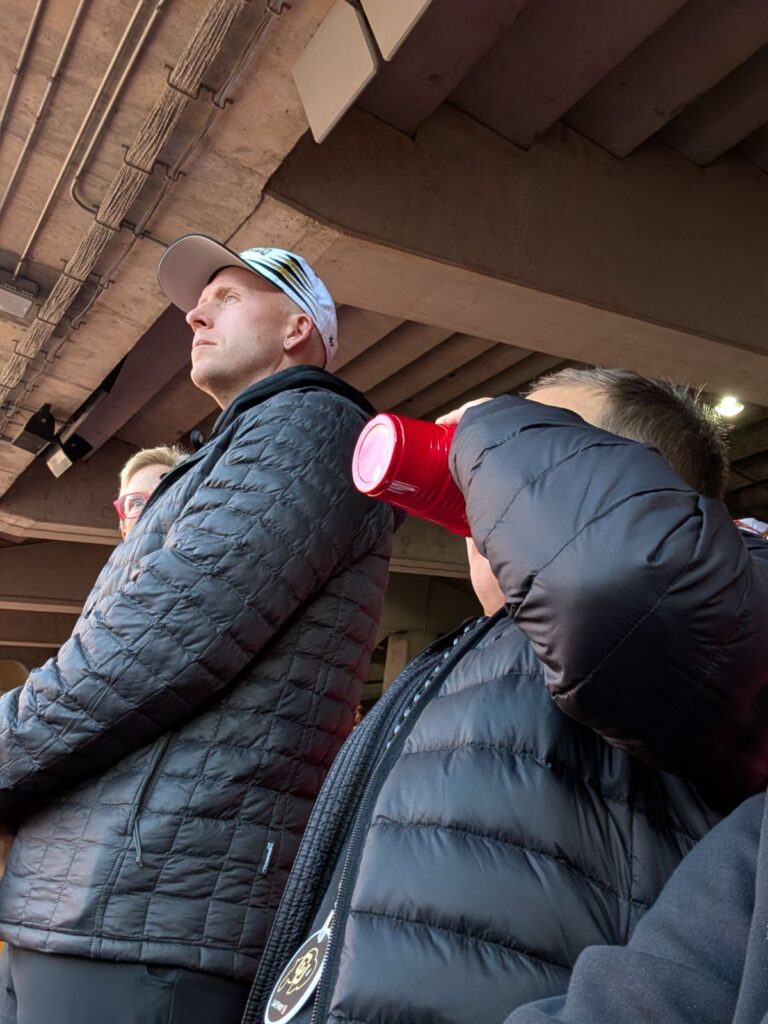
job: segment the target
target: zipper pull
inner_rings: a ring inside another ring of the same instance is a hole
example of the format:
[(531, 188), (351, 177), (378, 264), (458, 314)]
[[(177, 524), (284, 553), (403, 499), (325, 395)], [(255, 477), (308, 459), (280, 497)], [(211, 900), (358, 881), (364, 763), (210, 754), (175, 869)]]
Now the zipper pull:
[(297, 949), (278, 979), (268, 999), (263, 1018), (264, 1024), (285, 1024), (296, 1016), (313, 995), (322, 975), (336, 908), (334, 906), (321, 928), (315, 932)]
[(141, 843), (139, 828), (139, 816), (137, 815), (133, 828), (132, 839), (135, 852), (135, 859), (138, 866), (143, 868), (143, 853)]

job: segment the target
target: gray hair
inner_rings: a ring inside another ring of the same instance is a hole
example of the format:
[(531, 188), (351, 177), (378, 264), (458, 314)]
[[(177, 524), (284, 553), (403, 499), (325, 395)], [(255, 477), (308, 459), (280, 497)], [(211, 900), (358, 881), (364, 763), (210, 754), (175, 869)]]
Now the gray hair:
[(709, 404), (702, 400), (701, 390), (665, 381), (654, 380), (625, 369), (595, 368), (567, 368), (542, 377), (532, 384), (530, 391), (564, 385), (576, 385), (592, 389), (606, 398), (605, 412), (598, 426), (614, 434), (654, 446), (665, 458), (674, 470), (694, 489), (705, 496), (720, 498), (724, 495), (729, 471), (728, 448), (728, 427)]

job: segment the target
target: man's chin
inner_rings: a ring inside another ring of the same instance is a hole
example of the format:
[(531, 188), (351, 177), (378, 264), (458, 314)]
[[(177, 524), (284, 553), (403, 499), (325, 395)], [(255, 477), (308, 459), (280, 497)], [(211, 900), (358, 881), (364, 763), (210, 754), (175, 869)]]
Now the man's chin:
[(211, 377), (203, 371), (202, 367), (193, 365), (190, 372), (190, 378), (195, 387), (211, 396), (220, 405), (217, 395), (218, 391), (215, 382)]

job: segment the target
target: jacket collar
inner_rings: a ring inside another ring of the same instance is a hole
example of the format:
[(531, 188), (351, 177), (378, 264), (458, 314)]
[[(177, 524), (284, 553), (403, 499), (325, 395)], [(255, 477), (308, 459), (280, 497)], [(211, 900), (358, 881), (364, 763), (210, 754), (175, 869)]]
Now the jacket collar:
[(268, 399), (284, 391), (297, 388), (310, 387), (325, 389), (347, 398), (368, 414), (375, 414), (375, 409), (360, 392), (326, 370), (311, 366), (301, 365), (280, 371), (263, 380), (249, 386), (239, 393), (217, 418), (211, 436), (214, 437), (228, 427), (241, 414)]
[(201, 448), (184, 459), (164, 475), (142, 511), (142, 516), (170, 486), (177, 478), (187, 472), (191, 466), (202, 459), (208, 448), (210, 441), (229, 427), (244, 413), (281, 392), (296, 388), (309, 387), (324, 389), (346, 397), (369, 415), (374, 415), (375, 409), (361, 393), (331, 373), (315, 367), (301, 365), (281, 371), (244, 389), (232, 401), (222, 412), (217, 419), (210, 437)]

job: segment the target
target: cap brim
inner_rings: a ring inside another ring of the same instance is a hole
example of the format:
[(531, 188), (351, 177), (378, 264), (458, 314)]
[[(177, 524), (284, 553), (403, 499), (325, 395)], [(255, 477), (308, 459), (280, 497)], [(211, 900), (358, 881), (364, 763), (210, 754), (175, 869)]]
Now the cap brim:
[(216, 272), (226, 266), (240, 266), (254, 273), (254, 269), (227, 247), (207, 236), (199, 234), (187, 234), (169, 246), (159, 262), (157, 273), (158, 284), (170, 301), (186, 313), (197, 306), (201, 293)]

